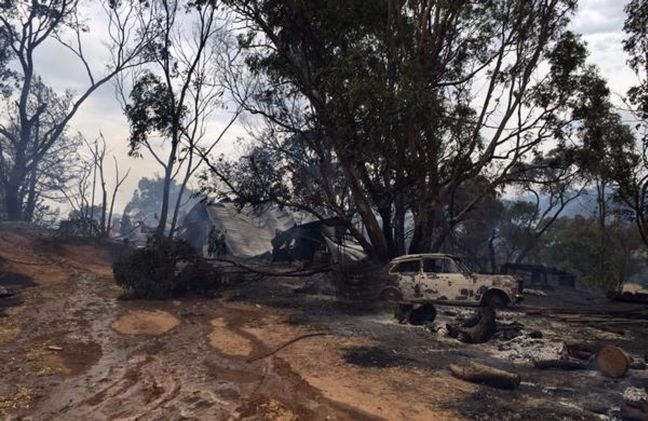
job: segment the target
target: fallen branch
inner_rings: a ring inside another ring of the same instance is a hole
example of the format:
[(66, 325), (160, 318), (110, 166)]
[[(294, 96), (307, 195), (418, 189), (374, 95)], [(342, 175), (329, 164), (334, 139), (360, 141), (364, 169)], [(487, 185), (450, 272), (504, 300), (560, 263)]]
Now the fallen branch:
[(249, 363), (254, 362), (268, 357), (273, 355), (285, 348), (303, 339), (318, 336), (322, 336), (331, 335), (331, 333), (325, 332), (318, 332), (316, 333), (310, 333), (299, 336), (288, 341), (271, 351), (258, 357), (251, 358), (246, 361)]
[(320, 273), (324, 273), (332, 271), (334, 265), (330, 265), (312, 269), (310, 270), (297, 269), (293, 270), (278, 272), (259, 270), (242, 264), (233, 260), (218, 258), (205, 258), (206, 261), (220, 262), (229, 264), (233, 267), (245, 270), (247, 272), (269, 277), (302, 277), (314, 275)]
[(449, 364), (449, 369), (454, 376), (460, 379), (475, 383), (486, 384), (495, 387), (505, 389), (514, 389), (518, 387), (522, 379), (519, 374), (495, 368), (478, 363), (470, 362), (469, 366), (461, 366), (454, 364)]

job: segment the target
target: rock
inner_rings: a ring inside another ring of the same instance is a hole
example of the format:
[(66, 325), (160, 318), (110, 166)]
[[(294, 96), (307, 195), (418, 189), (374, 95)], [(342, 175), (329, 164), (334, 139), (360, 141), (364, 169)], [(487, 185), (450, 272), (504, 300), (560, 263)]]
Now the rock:
[(633, 407), (642, 408), (648, 401), (648, 394), (645, 389), (634, 387), (627, 387), (623, 393), (623, 402), (628, 405)]

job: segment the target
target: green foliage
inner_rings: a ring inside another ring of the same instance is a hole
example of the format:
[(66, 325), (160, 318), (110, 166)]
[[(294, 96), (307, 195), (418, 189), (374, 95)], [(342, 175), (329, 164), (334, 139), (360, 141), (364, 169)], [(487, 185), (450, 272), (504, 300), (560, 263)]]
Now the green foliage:
[(164, 299), (192, 293), (204, 295), (212, 295), (220, 289), (222, 277), (221, 273), (215, 267), (196, 255), (189, 244), (181, 240), (169, 240), (168, 238), (155, 236), (150, 238), (144, 248), (136, 249), (129, 254), (121, 257), (113, 264), (114, 277), (118, 285), (125, 289), (132, 298), (143, 298)]
[(574, 274), (579, 282), (584, 285), (610, 288), (615, 286), (618, 282), (637, 274), (644, 267), (645, 253), (638, 233), (634, 225), (622, 220), (616, 220), (609, 224), (606, 231), (604, 258), (605, 273), (601, 274), (599, 270), (600, 247), (599, 234), (596, 219), (577, 216), (573, 218), (559, 218), (539, 246), (539, 254), (543, 261)]
[(135, 83), (130, 94), (131, 103), (126, 105), (126, 114), (131, 127), (131, 134), (129, 140), (129, 155), (140, 157), (139, 148), (145, 143), (152, 132), (157, 132), (164, 136), (170, 136), (174, 130), (175, 118), (175, 107), (173, 96), (168, 87), (159, 77), (149, 72), (140, 77)]
[(637, 107), (641, 117), (644, 119), (648, 118), (648, 42), (648, 2), (641, 0), (632, 0), (626, 5), (625, 9), (627, 16), (624, 26), (624, 30), (626, 37), (623, 41), (624, 50), (628, 54), (630, 58), (628, 63), (635, 73), (639, 76), (640, 84), (631, 88), (628, 93), (629, 98), (633, 105)]
[[(371, 244), (359, 232), (354, 236), (378, 259), (404, 252), (404, 213), (411, 213), (415, 219), (411, 252), (422, 252), (437, 248), (454, 225), (475, 205), (464, 201), (466, 208), (452, 207), (453, 198), (463, 186), (484, 178), (496, 188), (509, 181), (510, 162), (531, 160), (529, 155), (568, 123), (563, 119), (570, 99), (575, 94), (587, 51), (580, 38), (565, 29), (577, 2), (570, 0), (552, 2), (550, 8), (542, 1), (432, 2), (426, 5), (409, 1), (316, 0), (305, 2), (227, 0), (223, 1), (249, 24), (249, 32), (238, 39), (246, 52), (247, 67), (259, 85), (247, 104), (251, 111), (266, 118), (267, 128), (252, 151), (257, 159), (243, 160), (241, 168), (219, 168), (217, 174), (238, 194), (252, 186), (267, 201), (337, 216), (360, 212)], [(297, 138), (304, 142), (307, 159), (302, 159), (287, 144)], [(539, 77), (545, 64), (550, 67), (550, 74)], [(278, 188), (277, 180), (296, 180)], [(338, 194), (340, 187), (353, 194)], [(315, 136), (317, 140), (305, 138), (304, 133)], [(516, 126), (515, 119), (529, 123)]]

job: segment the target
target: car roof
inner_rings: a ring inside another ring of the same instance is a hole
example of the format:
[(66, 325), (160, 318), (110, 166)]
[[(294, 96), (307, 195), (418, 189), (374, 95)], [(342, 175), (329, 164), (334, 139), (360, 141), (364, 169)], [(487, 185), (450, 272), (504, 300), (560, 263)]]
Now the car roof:
[(456, 256), (448, 254), (440, 253), (422, 253), (418, 254), (412, 254), (400, 256), (395, 258), (390, 261), (393, 262), (398, 262), (407, 260), (411, 260), (423, 258), (456, 258)]

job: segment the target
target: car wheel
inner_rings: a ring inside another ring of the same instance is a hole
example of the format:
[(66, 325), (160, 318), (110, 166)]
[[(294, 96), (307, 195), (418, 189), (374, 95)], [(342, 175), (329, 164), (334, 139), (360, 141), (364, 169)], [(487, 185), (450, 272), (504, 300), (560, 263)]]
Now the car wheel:
[(486, 294), (482, 302), (482, 305), (487, 307), (494, 308), (501, 308), (506, 307), (509, 301), (507, 297), (502, 293), (498, 291), (494, 291)]

